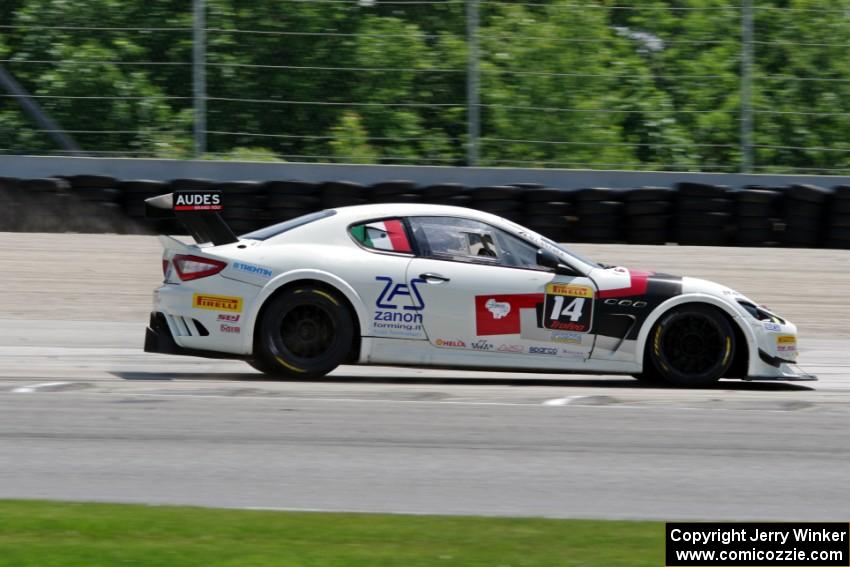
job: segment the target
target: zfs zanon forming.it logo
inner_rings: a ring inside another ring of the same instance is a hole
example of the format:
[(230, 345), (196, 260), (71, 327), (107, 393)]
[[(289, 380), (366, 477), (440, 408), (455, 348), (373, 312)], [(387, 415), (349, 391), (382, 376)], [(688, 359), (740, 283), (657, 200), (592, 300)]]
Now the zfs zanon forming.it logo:
[(379, 322), (388, 322), (405, 324), (422, 325), (422, 311), (426, 306), (417, 286), (426, 282), (421, 279), (414, 279), (408, 283), (395, 283), (393, 278), (385, 276), (377, 276), (375, 280), (383, 283), (383, 287), (376, 301), (376, 309), (374, 317), (375, 326)]

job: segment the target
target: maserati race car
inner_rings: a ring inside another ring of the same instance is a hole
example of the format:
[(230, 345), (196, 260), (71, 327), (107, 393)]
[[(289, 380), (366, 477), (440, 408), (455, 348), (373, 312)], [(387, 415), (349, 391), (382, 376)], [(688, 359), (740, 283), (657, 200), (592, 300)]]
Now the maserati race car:
[(531, 372), (626, 374), (645, 381), (684, 387), (704, 387), (724, 377), (757, 380), (812, 380), (816, 377), (795, 372), (796, 326), (728, 287), (708, 281), (593, 262), (530, 230), (498, 216), (466, 208), (418, 204), (363, 205), (316, 212), (237, 237), (221, 218), (222, 195), (213, 191), (183, 191), (148, 199), (149, 209), (175, 215), (196, 239), (193, 245), (162, 235), (164, 282), (154, 293), (154, 305), (144, 347), (147, 352), (240, 359), (269, 375), (296, 379), (321, 377), (342, 364), (379, 364)]

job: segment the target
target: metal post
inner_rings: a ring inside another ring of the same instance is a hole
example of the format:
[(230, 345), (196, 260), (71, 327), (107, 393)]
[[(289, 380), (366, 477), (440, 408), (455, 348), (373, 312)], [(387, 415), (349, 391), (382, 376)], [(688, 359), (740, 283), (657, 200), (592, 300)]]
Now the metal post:
[(741, 171), (745, 173), (752, 171), (753, 161), (752, 134), (753, 126), (751, 98), (753, 55), (753, 23), (752, 0), (742, 0), (741, 40), (742, 44), (741, 51), (741, 116), (740, 121), (741, 125), (740, 136), (741, 153), (742, 157), (741, 164)]
[(8, 93), (15, 97), (24, 110), (36, 123), (42, 129), (61, 147), (71, 155), (84, 156), (85, 154), (78, 145), (51, 116), (47, 114), (13, 76), (0, 66), (0, 87), (4, 88)]
[(466, 6), (467, 12), (467, 32), (468, 54), (467, 86), (468, 132), (467, 166), (476, 166), (478, 159), (478, 148), (480, 133), (480, 120), (479, 79), (478, 60), (479, 56), (478, 45), (479, 5), (478, 0), (467, 0)]
[(193, 81), (194, 117), (195, 158), (200, 159), (206, 151), (206, 82), (205, 61), (206, 57), (205, 16), (205, 0), (193, 0), (194, 16), (193, 51)]

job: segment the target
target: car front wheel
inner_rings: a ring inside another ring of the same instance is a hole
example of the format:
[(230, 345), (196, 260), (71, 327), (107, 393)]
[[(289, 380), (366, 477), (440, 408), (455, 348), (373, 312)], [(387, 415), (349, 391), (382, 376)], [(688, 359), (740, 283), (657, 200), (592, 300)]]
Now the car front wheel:
[(715, 308), (707, 305), (694, 304), (678, 307), (663, 315), (650, 331), (643, 370), (667, 384), (680, 387), (706, 387), (715, 384), (728, 370), (734, 358), (735, 346), (735, 334), (728, 319)]

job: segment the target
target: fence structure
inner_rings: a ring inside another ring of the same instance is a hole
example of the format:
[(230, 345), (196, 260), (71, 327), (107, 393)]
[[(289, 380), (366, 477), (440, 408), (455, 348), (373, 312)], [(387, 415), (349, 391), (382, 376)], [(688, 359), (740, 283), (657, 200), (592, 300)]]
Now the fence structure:
[[(0, 92), (0, 153), (63, 155), (49, 135), (66, 133), (90, 156), (157, 157), (274, 160), (305, 162), (823, 174), (850, 174), (850, 64), (850, 16), (840, 0), (639, 1), (543, 0), (196, 0), (181, 7), (128, 0), (120, 12), (106, 10), (102, 1), (9, 0), (0, 11), (0, 63), (29, 93)], [(33, 124), (18, 107), (23, 101), (40, 105), (57, 126)]]

